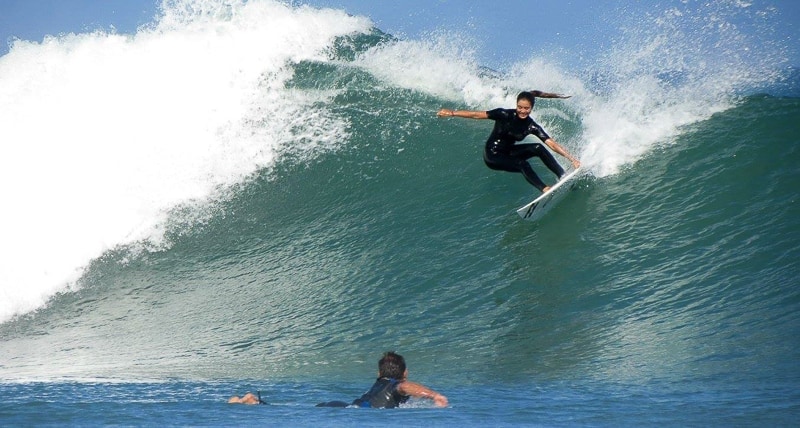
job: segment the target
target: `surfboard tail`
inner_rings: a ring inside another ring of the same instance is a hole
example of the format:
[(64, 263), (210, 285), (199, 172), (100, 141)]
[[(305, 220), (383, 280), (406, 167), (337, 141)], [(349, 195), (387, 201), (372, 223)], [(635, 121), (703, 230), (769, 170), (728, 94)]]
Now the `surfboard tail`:
[(534, 221), (542, 217), (565, 195), (567, 190), (572, 186), (565, 185), (577, 177), (581, 168), (578, 168), (560, 178), (558, 182), (552, 186), (549, 190), (538, 197), (528, 204), (518, 209), (517, 212), (522, 219)]

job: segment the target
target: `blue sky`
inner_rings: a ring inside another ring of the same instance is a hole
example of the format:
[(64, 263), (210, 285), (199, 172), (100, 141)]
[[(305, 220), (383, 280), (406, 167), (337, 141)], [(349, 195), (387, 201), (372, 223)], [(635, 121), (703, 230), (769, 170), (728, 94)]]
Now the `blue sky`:
[[(295, 5), (300, 3), (344, 9), (352, 14), (369, 16), (382, 30), (406, 38), (419, 38), (439, 29), (467, 35), (474, 43), (479, 59), (489, 66), (500, 66), (548, 49), (565, 48), (568, 55), (581, 56), (607, 47), (619, 27), (624, 26), (626, 17), (666, 8), (660, 5), (681, 4), (681, 0), (619, 0), (612, 2), (593, 0), (504, 0), (500, 2), (485, 0), (294, 0)], [(140, 25), (151, 21), (156, 14), (160, 0), (0, 0), (0, 54), (8, 53), (8, 41), (13, 37), (40, 42), (45, 35), (84, 31), (113, 26), (119, 33), (131, 33)], [(800, 66), (800, 0), (745, 0), (759, 7), (774, 5), (780, 13), (775, 30), (777, 37), (786, 41), (792, 63)]]
[(139, 24), (149, 22), (156, 13), (158, 2), (151, 0), (0, 0), (0, 53), (8, 53), (8, 40), (13, 37), (28, 40), (41, 41), (44, 36), (73, 32), (81, 32), (100, 28), (106, 29), (113, 25), (120, 32), (133, 32)]

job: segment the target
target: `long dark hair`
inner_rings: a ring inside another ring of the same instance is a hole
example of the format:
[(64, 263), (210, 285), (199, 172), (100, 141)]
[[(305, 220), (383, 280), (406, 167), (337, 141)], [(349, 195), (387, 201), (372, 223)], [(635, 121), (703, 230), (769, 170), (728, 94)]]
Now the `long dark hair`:
[(546, 92), (539, 90), (533, 90), (529, 91), (524, 91), (517, 95), (517, 102), (521, 99), (525, 99), (531, 102), (532, 107), (535, 102), (535, 98), (554, 98), (563, 99), (570, 98), (570, 95), (562, 95), (564, 94)]

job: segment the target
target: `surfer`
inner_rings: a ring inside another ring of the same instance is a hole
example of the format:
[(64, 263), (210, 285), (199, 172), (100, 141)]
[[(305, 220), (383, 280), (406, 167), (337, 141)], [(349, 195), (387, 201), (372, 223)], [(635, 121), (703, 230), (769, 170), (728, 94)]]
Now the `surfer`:
[(349, 407), (394, 408), (405, 402), (411, 397), (431, 399), (437, 407), (447, 407), (448, 401), (445, 396), (420, 384), (407, 380), (408, 372), (404, 358), (393, 352), (386, 352), (378, 362), (379, 370), (379, 377), (368, 391), (351, 403), (340, 401), (325, 402), (317, 404), (316, 407)]
[(560, 178), (564, 175), (564, 170), (549, 151), (541, 143), (525, 144), (515, 144), (529, 135), (535, 135), (555, 152), (568, 159), (576, 169), (580, 166), (580, 161), (570, 154), (544, 131), (530, 116), (536, 98), (569, 98), (569, 96), (535, 90), (522, 92), (517, 96), (516, 109), (505, 109), (499, 108), (487, 111), (474, 111), (442, 109), (437, 112), (437, 117), (458, 117), (474, 119), (490, 119), (496, 121), (493, 130), (486, 142), (484, 153), (484, 161), (490, 169), (512, 172), (521, 172), (527, 181), (539, 190), (545, 192), (550, 188), (537, 175), (527, 160), (533, 157), (539, 157), (546, 166)]

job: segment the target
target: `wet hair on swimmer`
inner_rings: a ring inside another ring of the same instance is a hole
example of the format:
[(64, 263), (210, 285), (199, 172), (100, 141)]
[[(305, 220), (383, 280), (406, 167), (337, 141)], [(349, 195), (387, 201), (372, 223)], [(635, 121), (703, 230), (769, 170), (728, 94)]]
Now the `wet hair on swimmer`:
[(406, 364), (404, 358), (392, 351), (384, 353), (382, 357), (379, 361), (379, 376), (382, 377), (397, 379), (402, 379), (406, 369)]
[(532, 93), (527, 91), (523, 91), (518, 94), (517, 99), (517, 103), (521, 100), (527, 100), (531, 105), (531, 107), (533, 107), (535, 103), (535, 95)]

